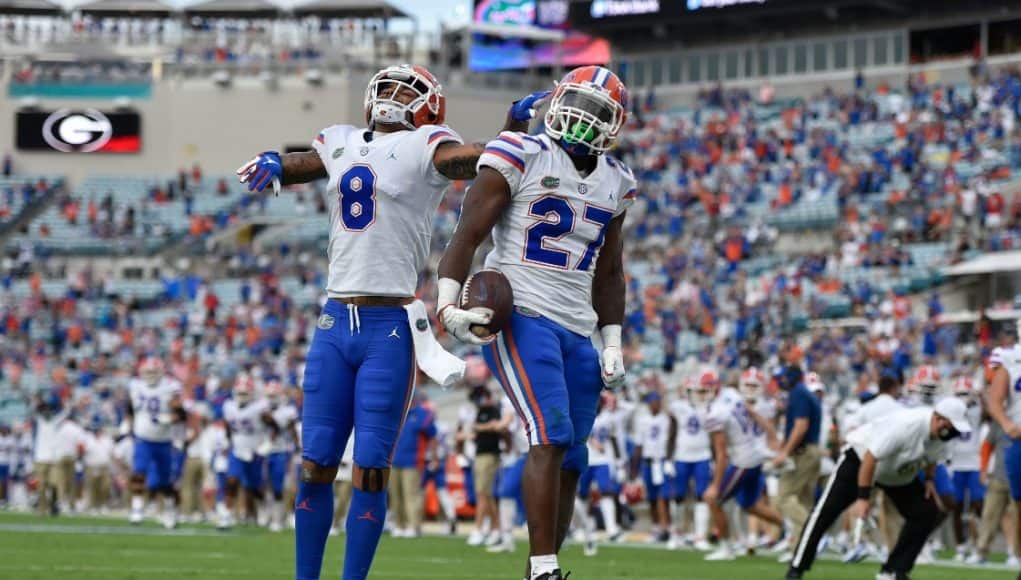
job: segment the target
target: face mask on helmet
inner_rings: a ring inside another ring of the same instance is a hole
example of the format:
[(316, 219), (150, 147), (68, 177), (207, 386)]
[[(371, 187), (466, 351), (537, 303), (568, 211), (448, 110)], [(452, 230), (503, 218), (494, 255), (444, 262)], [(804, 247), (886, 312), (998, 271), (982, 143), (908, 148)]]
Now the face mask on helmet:
[(756, 401), (760, 397), (762, 388), (760, 384), (753, 382), (742, 382), (739, 386), (739, 390), (743, 398), (747, 401)]
[[(417, 71), (409, 68), (394, 68), (380, 71), (370, 82), (367, 88), (365, 99), (368, 123), (399, 124), (408, 129), (415, 129), (418, 124), (425, 122), (438, 124), (442, 123), (442, 97), (439, 93), (439, 87), (430, 86)], [(418, 114), (424, 106), (428, 119), (418, 119)]]
[(546, 117), (547, 133), (562, 144), (571, 154), (580, 155), (600, 154), (610, 149), (622, 124), (623, 116), (619, 105), (605, 92), (571, 85), (563, 87), (562, 91), (555, 96)]

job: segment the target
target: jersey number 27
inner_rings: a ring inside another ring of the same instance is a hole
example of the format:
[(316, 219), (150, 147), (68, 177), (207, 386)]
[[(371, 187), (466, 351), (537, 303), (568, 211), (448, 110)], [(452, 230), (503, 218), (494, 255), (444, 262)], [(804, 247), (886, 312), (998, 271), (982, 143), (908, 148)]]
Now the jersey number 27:
[[(560, 240), (575, 231), (576, 211), (566, 199), (553, 196), (546, 196), (531, 203), (529, 214), (540, 220), (526, 230), (526, 244), (524, 257), (526, 261), (545, 265), (561, 269), (568, 269), (572, 261), (572, 252), (545, 247), (547, 242)], [(599, 227), (598, 235), (587, 245), (586, 250), (574, 266), (575, 270), (586, 271), (590, 269), (597, 252), (604, 242), (606, 230), (613, 217), (613, 211), (589, 204), (585, 204), (582, 216), (583, 220)]]

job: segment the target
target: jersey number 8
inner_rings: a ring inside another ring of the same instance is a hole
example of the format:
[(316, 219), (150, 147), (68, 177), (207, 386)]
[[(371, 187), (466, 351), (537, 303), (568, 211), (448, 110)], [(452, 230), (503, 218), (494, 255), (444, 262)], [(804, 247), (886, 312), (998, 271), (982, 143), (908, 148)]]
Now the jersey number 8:
[[(571, 259), (571, 252), (544, 247), (547, 239), (559, 240), (573, 231), (575, 226), (576, 214), (574, 209), (568, 201), (562, 198), (551, 196), (546, 196), (531, 203), (529, 214), (540, 220), (526, 230), (525, 261), (551, 266), (560, 269), (568, 269)], [(582, 219), (599, 227), (598, 236), (588, 244), (585, 252), (578, 261), (574, 269), (587, 272), (591, 267), (596, 253), (603, 244), (607, 227), (613, 218), (613, 211), (586, 203)]]
[(345, 230), (359, 232), (364, 231), (375, 222), (376, 182), (376, 176), (370, 166), (363, 164), (355, 164), (345, 171), (338, 180), (339, 206), (340, 217)]

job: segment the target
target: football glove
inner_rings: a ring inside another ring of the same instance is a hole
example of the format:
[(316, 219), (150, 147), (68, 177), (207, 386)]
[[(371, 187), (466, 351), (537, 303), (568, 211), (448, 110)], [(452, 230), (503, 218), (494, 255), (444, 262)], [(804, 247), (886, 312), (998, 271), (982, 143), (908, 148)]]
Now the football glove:
[(466, 310), (459, 308), (459, 299), (462, 289), (461, 283), (449, 278), (441, 278), (438, 282), (437, 313), (439, 320), (450, 334), (460, 341), (476, 345), (487, 345), (495, 339), (495, 335), (480, 338), (471, 331), (471, 325), (488, 325), (492, 317), (492, 311), (486, 308), (477, 307)]
[(510, 115), (513, 120), (521, 122), (528, 121), (534, 118), (536, 113), (536, 108), (538, 108), (543, 100), (550, 95), (552, 91), (546, 90), (532, 93), (513, 103), (510, 110)]
[(239, 177), (239, 183), (247, 183), (249, 191), (261, 192), (272, 182), (274, 193), (278, 195), (280, 191), (283, 171), (281, 157), (277, 151), (264, 151), (240, 167), (236, 172)]
[(606, 325), (600, 329), (603, 341), (603, 347), (601, 358), (602, 379), (606, 389), (614, 390), (624, 386), (626, 374), (621, 346), (622, 325)]

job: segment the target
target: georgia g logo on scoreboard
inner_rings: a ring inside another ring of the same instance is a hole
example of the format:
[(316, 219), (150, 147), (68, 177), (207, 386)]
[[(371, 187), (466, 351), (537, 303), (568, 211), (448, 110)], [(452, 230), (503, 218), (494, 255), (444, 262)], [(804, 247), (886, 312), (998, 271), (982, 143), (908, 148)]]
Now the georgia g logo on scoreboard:
[(42, 136), (46, 143), (54, 149), (63, 152), (91, 152), (102, 148), (111, 138), (113, 131), (112, 123), (103, 113), (94, 109), (87, 109), (76, 111), (65, 108), (54, 112), (47, 117), (42, 128)]

